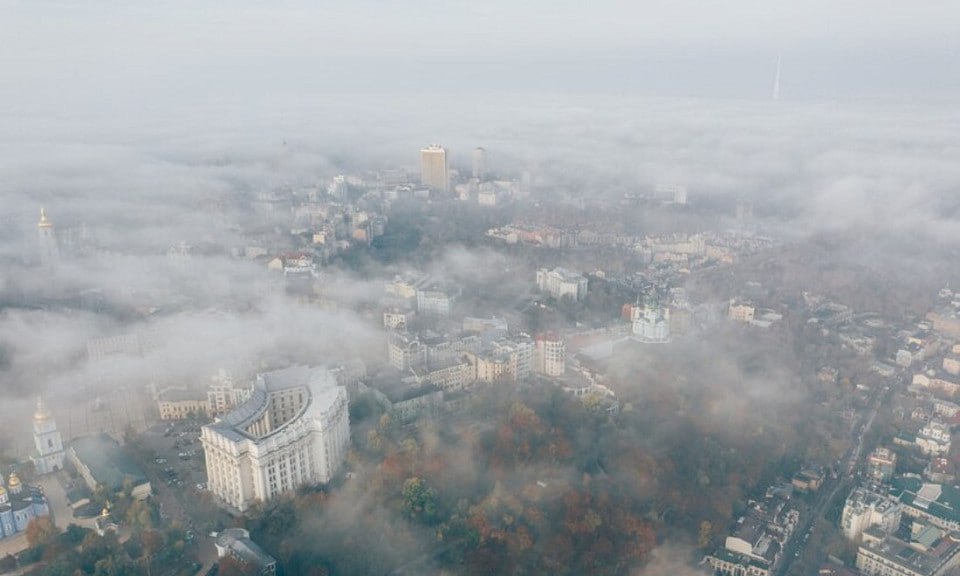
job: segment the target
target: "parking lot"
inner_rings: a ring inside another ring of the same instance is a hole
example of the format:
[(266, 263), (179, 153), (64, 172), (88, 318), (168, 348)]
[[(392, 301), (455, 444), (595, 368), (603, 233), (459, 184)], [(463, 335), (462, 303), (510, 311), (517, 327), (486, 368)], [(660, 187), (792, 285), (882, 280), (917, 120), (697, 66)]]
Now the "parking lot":
[(156, 478), (172, 489), (186, 491), (203, 491), (206, 487), (206, 476), (203, 452), (199, 439), (201, 421), (190, 420), (174, 422), (161, 422), (149, 428), (143, 435), (144, 446), (152, 450), (156, 457), (149, 465), (153, 468), (151, 477)]
[(142, 436), (143, 446), (152, 452), (153, 459), (147, 463), (147, 472), (153, 482), (159, 499), (161, 519), (164, 523), (180, 524), (187, 532), (188, 540), (195, 546), (198, 558), (206, 569), (217, 559), (212, 539), (207, 535), (208, 527), (198, 526), (198, 510), (196, 504), (206, 493), (206, 473), (202, 447), (199, 440), (200, 428), (206, 421), (188, 420), (186, 421), (161, 422), (147, 429)]

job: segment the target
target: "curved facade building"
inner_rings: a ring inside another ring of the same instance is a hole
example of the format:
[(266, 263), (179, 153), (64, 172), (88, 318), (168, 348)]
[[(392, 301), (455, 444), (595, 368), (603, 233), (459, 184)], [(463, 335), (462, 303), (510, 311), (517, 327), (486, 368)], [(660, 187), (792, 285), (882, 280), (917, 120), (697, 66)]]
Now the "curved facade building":
[(201, 437), (205, 453), (209, 489), (223, 503), (242, 512), (256, 501), (266, 501), (304, 484), (328, 482), (341, 468), (349, 447), (349, 424), (347, 389), (337, 385), (335, 376), (325, 368), (296, 366), (259, 375), (249, 399), (214, 423), (203, 427)]

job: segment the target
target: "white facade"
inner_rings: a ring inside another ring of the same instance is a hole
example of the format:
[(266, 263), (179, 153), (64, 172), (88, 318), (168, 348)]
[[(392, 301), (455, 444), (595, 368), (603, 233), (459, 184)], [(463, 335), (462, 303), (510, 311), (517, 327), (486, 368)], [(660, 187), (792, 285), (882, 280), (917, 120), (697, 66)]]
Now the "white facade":
[(536, 271), (536, 280), (539, 290), (550, 295), (559, 301), (567, 296), (576, 301), (581, 301), (586, 297), (588, 289), (588, 279), (581, 274), (559, 267), (552, 270), (541, 268)]
[(896, 531), (899, 526), (902, 514), (902, 507), (899, 501), (881, 494), (875, 493), (863, 488), (857, 488), (852, 491), (845, 504), (841, 518), (841, 530), (846, 538), (853, 541), (859, 540), (866, 529), (875, 526), (880, 528), (885, 534), (890, 534)]
[(667, 343), (670, 339), (670, 322), (669, 309), (661, 307), (657, 304), (649, 303), (643, 308), (632, 308), (632, 331), (637, 340), (649, 343)]
[(932, 420), (917, 433), (916, 443), (925, 455), (941, 456), (949, 453), (951, 446), (951, 436), (949, 427), (937, 420)]
[(259, 375), (250, 399), (213, 424), (203, 427), (201, 438), (205, 451), (209, 490), (221, 501), (242, 512), (255, 502), (268, 500), (306, 483), (327, 482), (341, 469), (349, 447), (349, 416), (346, 388), (337, 385), (334, 375), (326, 369), (296, 366)]
[(418, 313), (425, 314), (430, 314), (440, 316), (445, 316), (449, 315), (452, 303), (452, 299), (449, 295), (442, 291), (434, 290), (419, 290), (416, 292), (417, 308)]
[(33, 434), (36, 453), (31, 457), (37, 474), (46, 474), (62, 469), (65, 456), (61, 435), (52, 416), (43, 403), (42, 398), (38, 398), (36, 410), (33, 416)]
[(561, 337), (555, 334), (542, 334), (536, 338), (535, 370), (540, 373), (553, 377), (559, 377), (564, 375), (565, 371), (565, 345)]

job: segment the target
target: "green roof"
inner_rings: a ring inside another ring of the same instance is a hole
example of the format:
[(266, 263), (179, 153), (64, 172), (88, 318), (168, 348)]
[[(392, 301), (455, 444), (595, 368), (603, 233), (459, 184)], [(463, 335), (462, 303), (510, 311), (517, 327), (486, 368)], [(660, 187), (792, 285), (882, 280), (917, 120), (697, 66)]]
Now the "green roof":
[[(940, 485), (941, 493), (935, 502), (931, 502), (926, 508), (919, 506), (914, 507), (923, 510), (936, 517), (946, 521), (960, 523), (960, 488), (949, 485)], [(894, 480), (892, 484), (891, 493), (898, 498), (904, 505), (912, 506), (923, 484), (922, 480), (917, 477), (901, 477)]]
[(148, 482), (145, 474), (129, 455), (124, 452), (118, 442), (106, 434), (102, 434), (83, 437), (74, 440), (71, 444), (71, 448), (75, 453), (77, 457), (89, 470), (94, 479), (100, 484), (112, 490), (120, 490), (128, 480), (135, 486)]

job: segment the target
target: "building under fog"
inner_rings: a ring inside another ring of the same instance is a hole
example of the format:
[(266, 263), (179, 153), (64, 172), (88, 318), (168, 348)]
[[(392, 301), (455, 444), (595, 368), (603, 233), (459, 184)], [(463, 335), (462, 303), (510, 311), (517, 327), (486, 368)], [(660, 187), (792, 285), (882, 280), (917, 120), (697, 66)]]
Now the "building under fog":
[(31, 521), (36, 518), (49, 515), (49, 508), (40, 488), (24, 486), (16, 474), (12, 472), (5, 487), (2, 475), (0, 475), (0, 539), (13, 536), (24, 532)]
[(345, 387), (338, 385), (334, 374), (324, 368), (296, 366), (258, 375), (250, 398), (214, 423), (203, 427), (201, 437), (205, 452), (209, 490), (224, 504), (241, 511), (258, 501), (266, 501), (305, 484), (329, 481), (341, 468), (349, 447), (349, 422), (347, 393)]
[(449, 190), (449, 173), (446, 150), (440, 146), (435, 144), (421, 150), (421, 184), (434, 189), (445, 191)]

